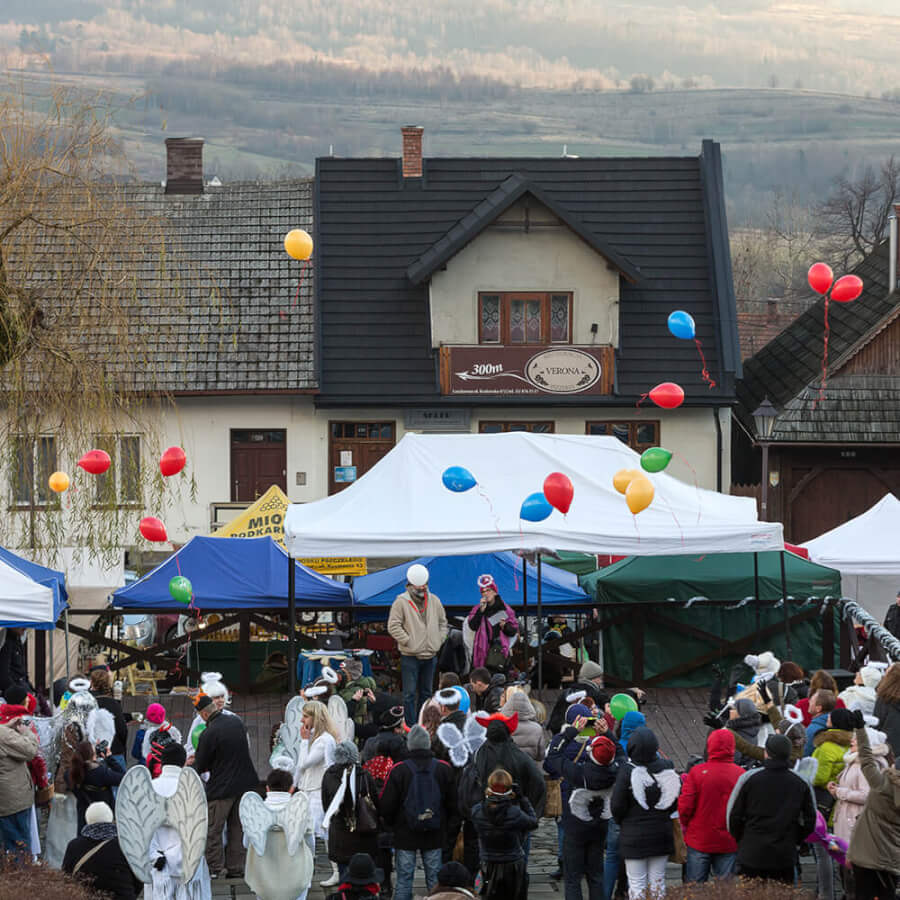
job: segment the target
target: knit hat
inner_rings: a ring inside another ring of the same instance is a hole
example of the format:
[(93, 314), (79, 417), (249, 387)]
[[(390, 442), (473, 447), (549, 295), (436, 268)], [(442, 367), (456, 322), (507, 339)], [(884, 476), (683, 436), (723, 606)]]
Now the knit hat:
[(859, 671), (865, 686), (873, 689), (878, 686), (883, 676), (884, 672), (881, 668), (869, 665), (865, 665)]
[(179, 743), (173, 740), (169, 740), (168, 742), (164, 743), (158, 753), (158, 759), (161, 765), (171, 765), (181, 767), (185, 766), (187, 756), (185, 748)]
[(576, 719), (580, 717), (590, 718), (592, 714), (591, 710), (586, 706), (579, 703), (575, 703), (567, 709), (565, 716), (566, 724), (573, 725)]
[(848, 709), (840, 708), (836, 708), (829, 713), (832, 728), (840, 730), (852, 731), (854, 728), (854, 717), (852, 712)]
[(497, 585), (492, 575), (488, 574), (481, 574), (477, 580), (477, 584), (479, 591), (483, 591), (487, 589), (491, 589), (497, 593), (499, 593)]
[(438, 873), (437, 882), (439, 886), (446, 887), (473, 888), (474, 880), (469, 871), (463, 864), (455, 861), (451, 861), (443, 865)]
[(349, 658), (342, 663), (341, 667), (346, 674), (349, 681), (355, 681), (362, 677), (363, 673), (363, 665), (360, 660), (353, 658)]
[(86, 825), (91, 825), (105, 823), (112, 823), (114, 819), (113, 811), (106, 802), (94, 802), (89, 805), (86, 810), (84, 816)]
[(222, 675), (217, 672), (204, 672), (201, 676), (201, 691), (210, 697), (215, 698), (223, 697), (228, 698), (228, 692), (226, 687), (222, 680)]
[(599, 765), (609, 765), (615, 757), (616, 749), (614, 742), (606, 736), (601, 735), (596, 737), (590, 742), (589, 747), (590, 757), (593, 762)]
[(427, 750), (431, 748), (431, 739), (426, 729), (419, 725), (415, 725), (410, 730), (407, 736), (407, 747), (409, 751), (420, 750)]
[(627, 753), (632, 762), (638, 765), (647, 766), (657, 758), (659, 747), (658, 740), (652, 730), (645, 726), (639, 726), (629, 735), (627, 746)]
[(344, 882), (356, 886), (381, 885), (384, 879), (384, 872), (376, 867), (372, 858), (368, 853), (356, 853), (350, 859), (344, 877)]
[(4, 692), (4, 699), (9, 705), (29, 707), (25, 700), (30, 696), (26, 686), (22, 684), (12, 684)]
[(0, 704), (0, 724), (8, 725), (15, 720), (23, 717), (29, 715), (27, 708), (21, 705), (7, 704)]
[(399, 705), (384, 711), (379, 718), (379, 724), (384, 729), (393, 729), (399, 727), (405, 723), (405, 712), (403, 707)]
[[(195, 698), (193, 704), (196, 710), (199, 712), (205, 709), (209, 706), (213, 704), (212, 698), (201, 692)], [(148, 717), (149, 719), (149, 712)]]
[[(166, 715), (166, 709), (159, 703), (153, 703), (148, 706), (145, 717), (147, 721), (152, 724), (159, 725), (165, 721)], [(195, 700), (195, 707), (198, 709), (202, 708)], [(206, 696), (202, 694), (197, 697), (198, 702), (200, 697)]]
[(758, 713), (756, 706), (749, 698), (741, 698), (736, 701), (735, 708), (740, 717), (751, 716)]
[(433, 699), (439, 706), (458, 709), (461, 699), (461, 694), (452, 688), (448, 688), (440, 690), (434, 695)]
[(603, 675), (603, 668), (597, 663), (588, 659), (581, 665), (579, 672), (579, 680), (584, 681), (590, 681)]
[(777, 732), (787, 737), (794, 744), (800, 744), (805, 746), (806, 740), (806, 729), (802, 722), (797, 722), (787, 718), (783, 718), (778, 724), (776, 728)]
[(791, 751), (792, 747), (791, 742), (786, 736), (778, 734), (773, 734), (768, 737), (765, 744), (765, 750), (767, 754), (771, 759), (786, 762), (790, 759)]
[(342, 741), (336, 745), (333, 754), (333, 762), (337, 765), (346, 765), (357, 764), (359, 761), (359, 752), (354, 742), (350, 741)]
[(777, 673), (781, 664), (771, 651), (765, 651), (757, 656), (750, 654), (744, 657), (744, 662), (750, 667), (759, 675), (767, 674), (772, 675)]

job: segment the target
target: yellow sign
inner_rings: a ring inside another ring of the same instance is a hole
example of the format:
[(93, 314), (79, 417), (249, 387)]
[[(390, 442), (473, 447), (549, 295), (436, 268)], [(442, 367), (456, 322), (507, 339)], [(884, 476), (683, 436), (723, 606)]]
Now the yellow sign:
[[(284, 519), (290, 500), (277, 485), (272, 485), (260, 498), (233, 520), (215, 532), (214, 537), (257, 537), (270, 536), (277, 542), (283, 545), (284, 535)], [(355, 575), (367, 575), (366, 559), (362, 557), (333, 557), (334, 558), (299, 559), (302, 564), (320, 573), (330, 575), (342, 574)]]

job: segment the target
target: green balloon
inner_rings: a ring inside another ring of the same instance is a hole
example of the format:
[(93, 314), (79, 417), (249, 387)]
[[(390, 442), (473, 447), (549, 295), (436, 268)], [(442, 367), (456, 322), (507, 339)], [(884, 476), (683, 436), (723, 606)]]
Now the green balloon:
[(207, 727), (205, 723), (200, 723), (192, 730), (190, 739), (192, 746), (196, 752), (200, 736)]
[(187, 605), (191, 602), (193, 591), (191, 581), (183, 576), (175, 576), (170, 581), (168, 586), (170, 594), (177, 602)]
[(669, 463), (672, 457), (672, 452), (660, 447), (653, 447), (646, 450), (642, 453), (640, 461), (643, 469), (649, 472), (659, 472), (664, 470)]
[(610, 701), (610, 712), (617, 721), (621, 721), (627, 712), (638, 710), (638, 705), (632, 696), (620, 693), (614, 695)]

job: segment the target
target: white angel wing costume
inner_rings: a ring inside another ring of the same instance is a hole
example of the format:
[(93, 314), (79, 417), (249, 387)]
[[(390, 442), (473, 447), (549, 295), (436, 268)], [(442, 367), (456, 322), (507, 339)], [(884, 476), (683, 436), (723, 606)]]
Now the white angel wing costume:
[(62, 731), (64, 723), (61, 713), (50, 717), (38, 717), (31, 719), (37, 733), (41, 755), (45, 760), (48, 772), (53, 775), (56, 771), (60, 759)]
[(457, 768), (463, 767), (475, 754), (486, 739), (486, 729), (471, 716), (467, 720), (462, 731), (450, 722), (442, 722), (437, 729), (437, 736), (447, 749), (452, 763)]
[(274, 765), (271, 760), (280, 755), (287, 755), (293, 760), (295, 768), (299, 758), (299, 754), (301, 738), (300, 733), (302, 722), (302, 709), (306, 701), (302, 696), (296, 696), (289, 701), (285, 709), (284, 720), (279, 730), (276, 742), (270, 760), (270, 764)]
[(116, 813), (119, 843), (130, 866), (137, 877), (147, 885), (153, 882), (148, 850), (158, 828), (169, 825), (179, 836), (181, 847), (181, 882), (186, 885), (194, 875), (204, 856), (208, 827), (207, 803), (203, 785), (197, 773), (191, 768), (181, 769), (175, 793), (169, 797), (161, 796), (155, 789), (149, 772), (144, 766), (136, 766), (127, 772), (119, 787), (116, 802)]
[(338, 729), (338, 733), (342, 735), (342, 740), (354, 741), (355, 735), (355, 724), (349, 717), (348, 710), (345, 701), (338, 694), (334, 694), (329, 698), (327, 706), (328, 712)]
[(299, 791), (279, 802), (276, 798), (282, 796), (270, 794), (266, 801), (254, 792), (245, 793), (240, 802), (239, 812), (244, 834), (244, 843), (248, 850), (244, 881), (261, 900), (293, 900), (307, 890), (312, 880), (315, 859), (306, 838), (313, 826), (307, 796)]
[(90, 712), (88, 716), (85, 729), (89, 740), (95, 746), (103, 740), (110, 746), (115, 738), (115, 720), (112, 714), (108, 710), (98, 707)]

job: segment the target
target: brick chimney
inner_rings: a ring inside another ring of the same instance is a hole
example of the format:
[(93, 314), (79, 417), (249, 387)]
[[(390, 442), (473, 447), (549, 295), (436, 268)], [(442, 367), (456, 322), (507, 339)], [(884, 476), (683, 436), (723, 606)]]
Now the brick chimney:
[(165, 194), (202, 194), (204, 189), (202, 156), (203, 138), (169, 138), (165, 140), (167, 155), (167, 170)]
[(405, 126), (401, 128), (402, 136), (402, 173), (404, 177), (422, 177), (422, 145), (424, 128), (420, 126)]

